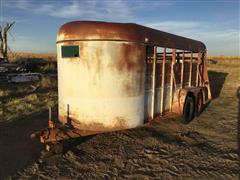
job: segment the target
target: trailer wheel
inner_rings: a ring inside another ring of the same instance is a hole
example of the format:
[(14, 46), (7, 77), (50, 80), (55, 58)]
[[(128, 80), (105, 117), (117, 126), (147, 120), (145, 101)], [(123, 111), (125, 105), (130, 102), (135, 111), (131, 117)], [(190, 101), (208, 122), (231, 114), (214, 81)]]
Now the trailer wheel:
[(195, 110), (194, 101), (192, 97), (188, 96), (186, 98), (184, 107), (183, 112), (183, 121), (184, 123), (188, 123), (194, 118), (194, 114)]
[(203, 109), (203, 95), (200, 91), (197, 96), (196, 111), (197, 116), (199, 116)]

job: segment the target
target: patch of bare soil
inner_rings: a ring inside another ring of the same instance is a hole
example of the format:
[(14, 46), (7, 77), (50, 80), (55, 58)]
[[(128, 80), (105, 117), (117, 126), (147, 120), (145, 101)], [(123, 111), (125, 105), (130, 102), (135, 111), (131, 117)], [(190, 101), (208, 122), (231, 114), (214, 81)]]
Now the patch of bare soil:
[[(237, 135), (240, 130), (239, 110), (240, 102), (237, 98), (236, 93), (238, 87), (240, 87), (240, 78), (239, 74), (240, 66), (211, 65), (209, 72), (212, 90), (214, 99), (199, 117), (195, 118), (192, 122), (186, 125), (181, 123), (179, 119), (173, 115), (169, 115), (163, 118), (159, 117), (155, 119), (152, 125), (134, 129), (116, 132), (101, 134), (79, 140), (72, 144), (63, 155), (52, 157), (42, 162), (38, 159), (40, 151), (39, 146), (27, 139), (29, 136), (28, 132), (22, 132), (21, 128), (41, 129), (37, 126), (35, 122), (42, 123), (48, 117), (35, 115), (36, 119), (29, 117), (23, 121), (19, 122), (22, 126), (17, 124), (13, 127), (10, 123), (8, 127), (1, 127), (0, 132), (5, 132), (5, 134), (1, 134), (0, 147), (6, 148), (0, 152), (0, 173), (4, 173), (5, 177), (12, 174), (10, 177), (14, 179), (114, 179), (114, 177), (118, 179), (156, 179), (160, 178), (167, 179), (238, 179), (240, 170), (239, 166), (238, 147), (238, 142)], [(5, 173), (8, 167), (13, 169), (9, 174)], [(14, 169), (12, 167), (13, 162), (19, 163)], [(11, 159), (11, 163), (3, 163), (9, 159)], [(13, 135), (16, 130), (16, 136)], [(16, 169), (17, 173), (13, 174)]]
[(40, 155), (40, 151), (42, 150), (42, 146), (36, 140), (35, 142), (30, 140), (30, 134), (35, 131), (45, 128), (47, 124), (48, 114), (47, 110), (47, 106), (52, 106), (55, 114), (57, 114), (56, 110), (57, 104), (57, 92), (56, 79), (54, 78), (42, 77), (41, 81), (35, 83), (15, 84), (1, 83), (0, 86), (0, 179), (5, 178), (11, 174), (14, 174), (18, 170), (34, 162)]

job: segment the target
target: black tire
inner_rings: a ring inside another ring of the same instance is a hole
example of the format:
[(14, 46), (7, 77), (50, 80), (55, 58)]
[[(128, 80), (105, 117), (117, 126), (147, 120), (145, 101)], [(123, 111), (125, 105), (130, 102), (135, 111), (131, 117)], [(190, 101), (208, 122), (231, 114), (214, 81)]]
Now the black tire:
[(195, 108), (194, 99), (192, 97), (188, 96), (187, 95), (185, 102), (183, 112), (183, 122), (185, 123), (189, 123), (194, 117), (195, 112)]
[(202, 92), (199, 92), (197, 96), (196, 111), (197, 116), (199, 116), (201, 113), (203, 109), (203, 96)]

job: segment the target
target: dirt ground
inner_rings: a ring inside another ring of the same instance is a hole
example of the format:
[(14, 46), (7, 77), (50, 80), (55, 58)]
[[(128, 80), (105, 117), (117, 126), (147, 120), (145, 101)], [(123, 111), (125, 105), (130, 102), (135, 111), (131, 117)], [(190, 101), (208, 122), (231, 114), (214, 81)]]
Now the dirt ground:
[[(44, 108), (38, 110), (31, 114), (27, 114), (21, 118), (11, 119), (5, 123), (0, 124), (0, 179), (92, 179), (198, 179), (238, 179), (240, 170), (238, 157), (240, 137), (240, 99), (237, 98), (237, 90), (240, 85), (240, 63), (234, 64), (229, 64), (211, 64), (209, 68), (209, 73), (213, 97), (213, 100), (200, 116), (196, 118), (189, 124), (182, 124), (179, 119), (173, 115), (168, 115), (168, 117), (159, 117), (155, 119), (151, 126), (143, 127), (124, 131), (101, 134), (79, 140), (69, 146), (67, 150), (64, 154), (50, 157), (42, 161), (40, 159), (41, 145), (35, 141), (29, 140), (29, 134), (46, 126), (48, 114)], [(50, 96), (46, 92), (39, 101), (44, 101), (44, 97)], [(56, 118), (57, 112), (54, 112)]]

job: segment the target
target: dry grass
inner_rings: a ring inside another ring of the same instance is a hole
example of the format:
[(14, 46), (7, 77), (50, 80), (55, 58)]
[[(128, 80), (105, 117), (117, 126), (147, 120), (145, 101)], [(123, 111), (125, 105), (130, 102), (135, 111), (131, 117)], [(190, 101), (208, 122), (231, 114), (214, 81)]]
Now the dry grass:
[(214, 59), (215, 60), (240, 60), (240, 56), (208, 56), (207, 59), (210, 60)]
[(50, 61), (56, 61), (56, 58), (57, 60), (56, 54), (44, 53), (35, 53), (19, 52), (12, 52), (10, 53), (9, 54), (9, 59), (12, 63), (13, 62), (20, 60), (25, 60), (38, 59), (42, 59)]
[[(57, 71), (57, 67), (56, 63), (57, 59), (56, 54), (42, 53), (35, 53), (17, 52), (12, 52), (10, 53), (9, 54), (9, 61), (12, 62), (20, 63), (24, 62), (34, 63), (34, 64), (35, 65), (31, 65), (32, 68), (34, 66), (34, 70), (32, 69), (28, 71), (34, 72), (45, 73), (56, 73)], [(46, 65), (36, 64), (36, 60), (42, 60), (46, 62)]]
[(50, 105), (54, 108), (58, 107), (57, 106), (57, 79), (54, 77), (42, 76), (39, 82), (19, 84), (7, 84), (4, 86), (0, 86), (0, 125), (3, 123), (7, 123), (32, 114), (41, 111), (45, 109)]
[(229, 66), (236, 66), (240, 65), (240, 56), (208, 56), (207, 58), (207, 62), (210, 64), (224, 65)]

